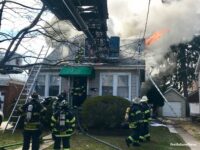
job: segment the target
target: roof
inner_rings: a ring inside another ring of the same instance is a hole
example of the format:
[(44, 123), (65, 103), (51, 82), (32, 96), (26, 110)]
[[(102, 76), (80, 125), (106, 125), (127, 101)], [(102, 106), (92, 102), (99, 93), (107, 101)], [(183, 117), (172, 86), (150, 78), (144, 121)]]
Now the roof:
[(20, 84), (24, 84), (27, 78), (27, 76), (23, 74), (11, 74), (7, 75), (9, 74), (4, 75), (0, 74), (0, 86), (6, 86), (10, 84), (8, 83)]
[(173, 88), (170, 88), (168, 89), (163, 93), (166, 94), (172, 92), (176, 93), (178, 95), (184, 99), (186, 98), (180, 94), (177, 90)]
[(187, 99), (189, 103), (198, 103), (199, 101), (199, 92), (198, 91), (194, 91), (196, 92), (191, 92), (193, 93), (189, 94)]
[[(47, 57), (47, 59), (45, 59), (44, 63), (51, 63), (53, 64), (57, 62), (55, 61), (62, 60), (66, 60), (64, 64), (69, 65), (74, 61), (71, 61), (75, 59), (75, 54), (77, 50), (78, 52), (78, 47), (74, 45), (71, 45), (61, 44), (56, 47), (55, 48)], [(121, 66), (119, 65), (126, 66), (132, 65), (137, 66), (143, 66), (144, 69), (145, 65), (145, 60), (141, 59), (140, 60), (136, 57), (133, 49), (131, 49), (124, 51), (125, 50), (120, 50), (120, 55), (116, 60), (109, 62), (105, 63), (102, 65), (99, 66), (110, 66), (108, 65), (115, 66)], [(91, 60), (86, 58), (82, 64), (89, 64), (93, 66), (94, 66), (97, 64), (97, 67), (99, 63), (92, 63), (88, 61)], [(78, 40), (81, 41), (85, 41), (82, 39)]]

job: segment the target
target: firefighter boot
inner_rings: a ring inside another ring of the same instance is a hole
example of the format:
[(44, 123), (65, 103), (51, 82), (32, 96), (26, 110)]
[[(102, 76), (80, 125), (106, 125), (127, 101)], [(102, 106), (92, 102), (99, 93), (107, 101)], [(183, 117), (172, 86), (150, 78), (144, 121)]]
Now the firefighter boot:
[(132, 142), (130, 139), (126, 138), (125, 141), (128, 147), (130, 147), (130, 145)]
[(133, 145), (135, 147), (139, 147), (140, 146), (139, 142), (133, 142), (132, 146)]

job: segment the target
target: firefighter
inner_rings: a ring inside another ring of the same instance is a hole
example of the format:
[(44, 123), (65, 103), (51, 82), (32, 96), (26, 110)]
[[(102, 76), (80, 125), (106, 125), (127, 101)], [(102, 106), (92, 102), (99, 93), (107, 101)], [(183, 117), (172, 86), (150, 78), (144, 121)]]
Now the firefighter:
[(52, 133), (54, 136), (53, 141), (54, 139), (54, 149), (56, 150), (60, 150), (61, 148), (61, 142), (64, 150), (69, 150), (70, 148), (70, 138), (73, 132), (74, 132), (75, 126), (75, 117), (71, 111), (69, 110), (69, 106), (67, 101), (66, 100), (62, 100), (59, 110), (57, 110), (57, 112), (52, 115), (51, 119), (51, 123)]
[(143, 117), (143, 121), (142, 125), (140, 129), (140, 141), (150, 141), (149, 125), (149, 124), (151, 120), (151, 109), (147, 102), (148, 102), (148, 100), (147, 96), (143, 96), (141, 100), (140, 99), (140, 103), (142, 111)]
[(73, 106), (78, 106), (79, 107), (83, 102), (85, 98), (84, 95), (85, 97), (86, 90), (84, 86), (82, 84), (81, 86), (78, 80), (75, 80), (74, 86), (75, 87), (71, 89), (71, 94), (73, 98)]
[(141, 99), (138, 98), (134, 98), (136, 99), (133, 99), (131, 106), (126, 109), (125, 120), (127, 120), (129, 124), (129, 128), (131, 132), (130, 136), (128, 136), (125, 140), (128, 147), (132, 144), (134, 146), (140, 146), (139, 141), (140, 122), (142, 118), (142, 116), (139, 104), (139, 100)]
[(52, 106), (53, 114), (57, 112), (56, 111), (60, 110), (61, 106), (61, 102), (64, 100), (66, 100), (67, 93), (64, 91), (60, 93), (57, 97), (55, 101), (53, 102)]
[(25, 117), (24, 119), (24, 123), (23, 140), (23, 149), (21, 150), (29, 150), (31, 139), (32, 141), (32, 150), (39, 150), (39, 146), (40, 140), (41, 130), (40, 115), (42, 116), (46, 110), (46, 109), (39, 101), (38, 102), (39, 98), (38, 94), (34, 92), (31, 96), (31, 97), (30, 101), (25, 104), (19, 108), (19, 112)]

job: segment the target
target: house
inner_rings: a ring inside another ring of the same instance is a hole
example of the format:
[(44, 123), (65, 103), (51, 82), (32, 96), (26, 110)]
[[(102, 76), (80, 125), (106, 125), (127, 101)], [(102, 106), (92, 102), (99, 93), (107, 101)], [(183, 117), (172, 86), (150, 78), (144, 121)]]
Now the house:
[(199, 86), (200, 88), (200, 57), (199, 57), (197, 62), (195, 70), (195, 74), (197, 79), (197, 87), (198, 91), (191, 93), (188, 98), (189, 98), (189, 102), (190, 106), (192, 109), (190, 109), (191, 111), (190, 110), (191, 115), (197, 114), (200, 113), (200, 99), (199, 94), (200, 90)]
[(186, 101), (185, 97), (182, 96), (179, 92), (172, 88), (168, 89), (164, 94), (165, 98), (169, 101), (167, 102), (169, 103), (165, 102), (164, 106), (160, 108), (160, 114), (165, 117), (185, 117), (186, 115)]
[(59, 65), (53, 66), (43, 66), (38, 77), (37, 82), (36, 90), (41, 96), (45, 97), (50, 96), (54, 96), (58, 95), (62, 91), (68, 91), (68, 97), (70, 100), (70, 92), (73, 87), (76, 87), (75, 80), (78, 80), (80, 85), (86, 86), (86, 92), (83, 98), (97, 96), (105, 95), (109, 95), (120, 96), (129, 100), (131, 100), (136, 97), (140, 96), (141, 83), (144, 81), (145, 73), (145, 64), (144, 60), (140, 60), (131, 58), (131, 53), (126, 52), (125, 54), (121, 51), (118, 50), (119, 54), (116, 55), (116, 50), (114, 55), (111, 55), (110, 62), (104, 62), (106, 63), (98, 62), (92, 62), (90, 58), (86, 55), (87, 53), (85, 49), (82, 63), (76, 63), (70, 60), (75, 60), (75, 55), (78, 50), (75, 46), (71, 45), (59, 45), (47, 58), (48, 62), (53, 62), (53, 60), (69, 60)]
[(0, 96), (3, 102), (3, 111), (5, 116), (9, 116), (9, 115), (12, 110), (13, 105), (15, 104), (15, 100), (18, 96), (22, 89), (25, 81), (22, 79), (25, 79), (24, 75), (19, 75), (21, 74), (16, 75), (12, 74), (8, 75), (4, 75), (0, 74)]
[(187, 99), (189, 103), (190, 111), (190, 116), (199, 115), (200, 113), (199, 97), (199, 91), (195, 91), (189, 94)]
[[(4, 74), (8, 74), (15, 73), (13, 74), (21, 73), (24, 71), (17, 66), (23, 65), (22, 64), (22, 55), (18, 54), (19, 53), (14, 53), (12, 57), (7, 61), (7, 59), (4, 65), (0, 66), (0, 73)], [(5, 58), (5, 54), (4, 52), (0, 52), (0, 64), (2, 60), (3, 61), (4, 56)]]

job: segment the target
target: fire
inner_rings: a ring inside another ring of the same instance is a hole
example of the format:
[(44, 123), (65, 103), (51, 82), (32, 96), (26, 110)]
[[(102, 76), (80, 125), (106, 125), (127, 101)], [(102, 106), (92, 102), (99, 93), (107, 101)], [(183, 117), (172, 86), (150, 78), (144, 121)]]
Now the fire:
[(170, 31), (168, 29), (164, 29), (160, 31), (158, 31), (154, 33), (149, 37), (146, 39), (145, 40), (145, 45), (148, 46), (150, 45), (159, 39), (161, 39), (159, 38), (165, 34), (166, 33)]

